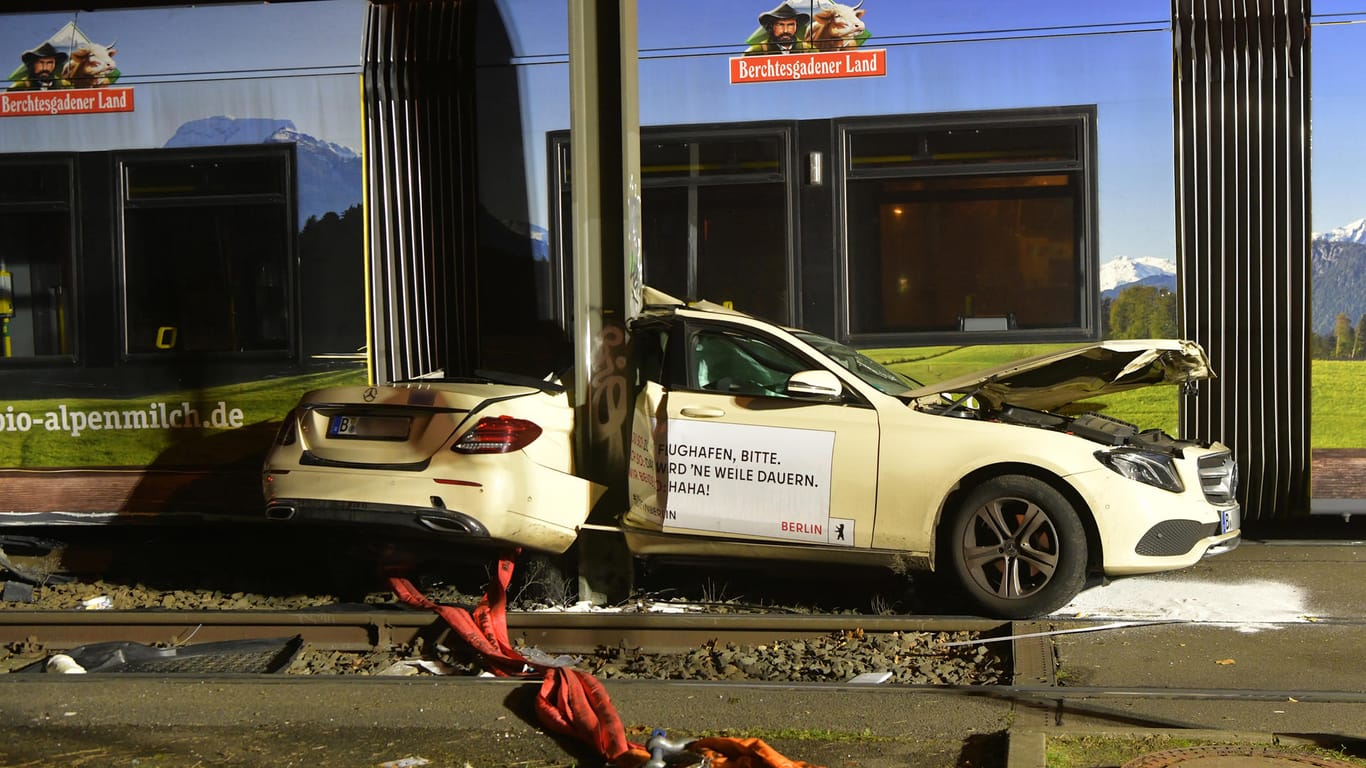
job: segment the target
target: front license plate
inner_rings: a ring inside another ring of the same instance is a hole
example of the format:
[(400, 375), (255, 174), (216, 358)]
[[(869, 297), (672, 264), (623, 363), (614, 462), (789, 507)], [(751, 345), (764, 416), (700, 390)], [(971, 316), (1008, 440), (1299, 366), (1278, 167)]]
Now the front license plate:
[(327, 435), (331, 438), (346, 438), (380, 440), (402, 440), (407, 439), (412, 418), (405, 416), (339, 415), (330, 418)]
[(1240, 509), (1234, 508), (1235, 509), (1224, 510), (1221, 512), (1220, 523), (1220, 533), (1226, 533), (1240, 529)]

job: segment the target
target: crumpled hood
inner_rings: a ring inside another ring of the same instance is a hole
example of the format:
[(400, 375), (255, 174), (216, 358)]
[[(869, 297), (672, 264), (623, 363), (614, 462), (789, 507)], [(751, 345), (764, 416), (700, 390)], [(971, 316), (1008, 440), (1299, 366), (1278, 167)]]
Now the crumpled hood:
[(1008, 363), (1001, 366), (939, 382), (909, 391), (903, 395), (913, 399), (937, 397), (943, 393), (971, 395), (995, 410), (1007, 404), (1039, 410), (1051, 410), (1079, 400), (1156, 384), (1176, 384), (1214, 378), (1206, 352), (1194, 341), (1167, 339), (1138, 339), (1105, 341)]

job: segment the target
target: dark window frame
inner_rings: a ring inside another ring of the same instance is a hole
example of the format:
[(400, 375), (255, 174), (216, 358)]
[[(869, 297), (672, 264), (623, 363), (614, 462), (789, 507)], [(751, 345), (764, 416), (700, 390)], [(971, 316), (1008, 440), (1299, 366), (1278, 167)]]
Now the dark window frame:
[[(244, 145), (117, 151), (111, 157), (116, 200), (114, 217), (117, 309), (119, 324), (118, 346), (124, 362), (155, 362), (186, 358), (229, 361), (236, 360), (297, 360), (301, 346), (301, 311), (298, 256), (297, 185), (297, 159), (294, 145), (286, 142)], [(240, 205), (267, 205), (278, 208), (283, 215), (282, 244), (286, 340), (282, 348), (250, 350), (215, 350), (155, 352), (130, 349), (130, 316), (128, 248), (126, 219), (128, 211), (187, 208), (225, 208)], [(133, 197), (128, 188), (130, 167), (142, 163), (186, 163), (241, 158), (275, 158), (282, 175), (277, 191), (218, 194), (200, 194)]]
[[(723, 124), (686, 124), (640, 127), (642, 198), (646, 190), (687, 188), (693, 200), (699, 188), (753, 184), (783, 184), (784, 227), (788, 235), (782, 259), (785, 265), (782, 285), (789, 296), (786, 318), (769, 318), (784, 324), (798, 323), (801, 311), (800, 238), (801, 213), (798, 200), (802, 186), (795, 121), (761, 121)], [(779, 170), (772, 172), (757, 171), (725, 174), (650, 178), (646, 146), (653, 142), (675, 142), (698, 144), (755, 138), (775, 138), (780, 145)], [(560, 130), (547, 133), (548, 172), (551, 182), (548, 192), (552, 274), (565, 276), (561, 284), (553, 287), (559, 316), (568, 319), (573, 302), (572, 289), (573, 282), (572, 243), (564, 236), (570, 230), (562, 197), (570, 193), (572, 180), (569, 165), (569, 131)], [(697, 246), (690, 243), (686, 298), (710, 298), (697, 295)]]
[[(833, 163), (833, 182), (837, 188), (834, 218), (839, 251), (836, 330), (837, 337), (859, 348), (961, 344), (1079, 342), (1099, 340), (1102, 327), (1100, 318), (1097, 183), (1098, 149), (1095, 105), (891, 116), (838, 118), (833, 121), (838, 162)], [(1080, 273), (1078, 284), (1078, 324), (1063, 328), (994, 330), (988, 331), (854, 332), (852, 312), (853, 301), (851, 271), (854, 266), (849, 233), (849, 189), (850, 181), (1037, 174), (1066, 173), (1078, 177), (1076, 258)], [(949, 164), (899, 168), (852, 169), (851, 136), (861, 132), (961, 129), (1072, 125), (1077, 131), (1077, 156), (1071, 160)]]
[(35, 213), (67, 213), (66, 234), (68, 246), (65, 256), (70, 294), (65, 300), (63, 310), (65, 314), (64, 323), (69, 336), (70, 350), (64, 353), (10, 357), (0, 356), (0, 365), (7, 369), (42, 367), (73, 367), (81, 357), (83, 346), (82, 324), (83, 314), (81, 310), (83, 297), (80, 228), (80, 212), (78, 188), (77, 154), (68, 152), (0, 154), (0, 180), (12, 177), (5, 169), (23, 166), (64, 165), (66, 173), (66, 185), (65, 196), (35, 201), (0, 201), (0, 213), (12, 214)]

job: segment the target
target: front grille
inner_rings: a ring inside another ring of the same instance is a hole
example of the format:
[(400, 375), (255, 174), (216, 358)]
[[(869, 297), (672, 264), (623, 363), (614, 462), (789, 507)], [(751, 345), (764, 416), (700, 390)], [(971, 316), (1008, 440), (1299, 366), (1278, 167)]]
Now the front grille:
[(1237, 490), (1238, 471), (1236, 462), (1230, 453), (1226, 451), (1200, 457), (1198, 461), (1198, 473), (1202, 489), (1206, 499), (1213, 504), (1225, 504), (1233, 501)]

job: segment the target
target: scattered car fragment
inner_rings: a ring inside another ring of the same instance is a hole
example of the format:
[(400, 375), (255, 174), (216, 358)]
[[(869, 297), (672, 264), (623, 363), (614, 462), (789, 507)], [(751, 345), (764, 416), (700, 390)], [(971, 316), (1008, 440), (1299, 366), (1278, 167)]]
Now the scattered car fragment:
[(42, 672), (68, 674), (103, 673), (154, 673), (161, 674), (184, 673), (200, 674), (217, 673), (280, 673), (287, 669), (302, 646), (302, 638), (298, 635), (291, 637), (220, 641), (181, 646), (162, 647), (127, 641), (108, 641), (79, 646), (19, 670), (19, 672)]

